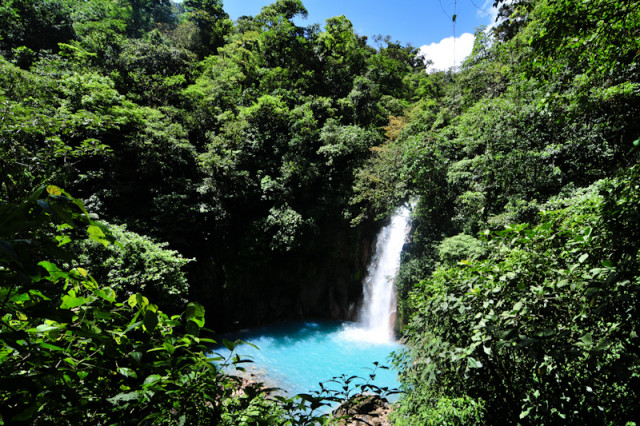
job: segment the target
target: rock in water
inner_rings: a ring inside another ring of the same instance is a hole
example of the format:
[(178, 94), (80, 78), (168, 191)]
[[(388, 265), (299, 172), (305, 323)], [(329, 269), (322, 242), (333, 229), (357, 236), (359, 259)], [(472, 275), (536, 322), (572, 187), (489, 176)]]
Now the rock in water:
[(389, 402), (384, 398), (378, 395), (357, 394), (341, 404), (333, 413), (333, 417), (337, 422), (336, 424), (340, 426), (362, 426), (366, 425), (377, 426), (390, 426), (391, 424), (388, 419), (391, 408)]

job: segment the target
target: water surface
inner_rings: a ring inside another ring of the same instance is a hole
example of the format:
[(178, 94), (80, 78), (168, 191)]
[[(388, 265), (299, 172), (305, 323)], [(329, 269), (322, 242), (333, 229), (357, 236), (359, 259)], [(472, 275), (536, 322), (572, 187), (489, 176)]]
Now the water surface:
[[(241, 339), (256, 345), (259, 349), (244, 344), (236, 348), (235, 352), (245, 358), (253, 359), (253, 363), (241, 365), (249, 372), (256, 375), (257, 379), (269, 385), (281, 388), (290, 396), (300, 393), (307, 393), (320, 390), (320, 381), (328, 388), (337, 389), (342, 387), (335, 383), (328, 383), (331, 379), (342, 375), (363, 377), (363, 380), (355, 380), (354, 383), (364, 383), (370, 379), (370, 374), (375, 373), (375, 379), (369, 382), (379, 387), (398, 388), (397, 372), (378, 368), (374, 373), (374, 362), (389, 366), (388, 358), (391, 353), (401, 347), (398, 342), (380, 339), (353, 323), (337, 321), (298, 321), (277, 324), (241, 332), (225, 337), (229, 340)], [(217, 348), (213, 351), (225, 356), (230, 352), (225, 348)]]

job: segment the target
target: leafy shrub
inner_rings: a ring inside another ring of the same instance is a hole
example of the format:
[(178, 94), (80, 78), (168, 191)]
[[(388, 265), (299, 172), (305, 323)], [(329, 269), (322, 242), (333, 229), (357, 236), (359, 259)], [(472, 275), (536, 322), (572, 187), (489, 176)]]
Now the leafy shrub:
[(486, 249), (483, 242), (469, 235), (463, 234), (444, 239), (440, 244), (438, 248), (438, 254), (442, 263), (448, 266), (452, 266), (456, 263), (465, 260), (475, 260), (483, 257), (486, 253)]
[(418, 424), (426, 426), (471, 425), (484, 425), (484, 414), (482, 401), (478, 401), (468, 397), (459, 397), (451, 398), (444, 396), (434, 399), (425, 396), (418, 391), (406, 394), (402, 401), (391, 414), (393, 420), (393, 424), (401, 426), (405, 425), (409, 426)]
[[(0, 378), (0, 423), (113, 424), (149, 422), (173, 424), (238, 424), (238, 418), (257, 424), (277, 411), (261, 390), (238, 395), (239, 380), (223, 374), (221, 368), (205, 356), (207, 345), (215, 342), (199, 335), (204, 325), (204, 307), (191, 302), (181, 315), (169, 316), (139, 293), (131, 295), (125, 303), (117, 302), (115, 289), (102, 286), (81, 267), (67, 269), (57, 266), (71, 259), (62, 246), (86, 234), (92, 240), (107, 246), (114, 242), (114, 237), (107, 227), (91, 220), (81, 203), (56, 187), (49, 186), (46, 194), (42, 188), (24, 202), (0, 205)], [(217, 359), (223, 365), (230, 360)]]
[(82, 240), (78, 244), (77, 264), (85, 266), (96, 280), (107, 285), (115, 290), (118, 298), (123, 298), (140, 292), (146, 294), (164, 308), (174, 310), (183, 309), (188, 295), (189, 286), (183, 268), (192, 260), (182, 257), (177, 251), (166, 249), (167, 243), (156, 243), (149, 238), (127, 230), (125, 226), (108, 225), (118, 243), (106, 246), (91, 240)]
[[(408, 351), (397, 360), (403, 369), (403, 383), (411, 394), (421, 395), (427, 406), (435, 407), (442, 398), (453, 399), (465, 395), (484, 404), (487, 423), (519, 423), (545, 424), (569, 421), (573, 423), (621, 424), (639, 418), (637, 406), (640, 358), (636, 349), (640, 276), (636, 267), (638, 246), (609, 232), (608, 216), (613, 208), (619, 224), (636, 224), (639, 204), (630, 184), (637, 181), (637, 170), (633, 169), (620, 179), (593, 185), (590, 190), (568, 202), (569, 208), (543, 212), (540, 224), (534, 227), (524, 224), (512, 225), (501, 231), (486, 234), (488, 258), (450, 267), (441, 267), (419, 284), (410, 297), (413, 314), (407, 328)], [(419, 416), (420, 411), (411, 411), (412, 403), (410, 398), (401, 404), (402, 410)]]

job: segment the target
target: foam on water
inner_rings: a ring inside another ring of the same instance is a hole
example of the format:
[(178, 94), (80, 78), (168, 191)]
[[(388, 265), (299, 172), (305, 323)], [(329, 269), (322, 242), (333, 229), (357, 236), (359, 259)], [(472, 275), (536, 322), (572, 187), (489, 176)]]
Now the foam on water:
[(340, 338), (346, 341), (356, 344), (386, 344), (394, 342), (392, 335), (386, 330), (363, 328), (358, 322), (353, 324), (345, 324), (343, 328), (339, 333)]

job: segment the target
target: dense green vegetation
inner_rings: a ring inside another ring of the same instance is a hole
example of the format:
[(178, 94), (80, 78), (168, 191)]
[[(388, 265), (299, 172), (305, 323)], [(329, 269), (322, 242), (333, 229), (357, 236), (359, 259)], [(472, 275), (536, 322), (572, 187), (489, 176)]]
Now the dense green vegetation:
[[(640, 275), (640, 67), (640, 3), (636, 0), (496, 0), (502, 12), (495, 28), (477, 30), (474, 51), (457, 72), (426, 73), (416, 49), (382, 37), (367, 43), (344, 16), (330, 19), (323, 25), (298, 26), (293, 19), (307, 14), (300, 0), (278, 0), (255, 16), (230, 21), (220, 0), (10, 0), (0, 3), (0, 389), (0, 423), (137, 423), (268, 424), (325, 422), (312, 411), (322, 402), (314, 396), (272, 399), (258, 387), (239, 392), (240, 382), (204, 356), (212, 336), (206, 324), (216, 332), (291, 316), (347, 316), (360, 296), (360, 281), (376, 222), (409, 198), (419, 197), (398, 283), (399, 315), (408, 349), (395, 357), (405, 392), (392, 417), (397, 424), (623, 424), (640, 420), (640, 341), (637, 334)], [(218, 361), (241, 366), (239, 358)]]
[(233, 404), (219, 404), (219, 397), (232, 401), (232, 379), (222, 374), (202, 352), (205, 344), (213, 341), (198, 336), (204, 324), (204, 308), (194, 302), (188, 305), (183, 315), (168, 316), (141, 294), (133, 294), (123, 303), (116, 302), (118, 295), (112, 287), (102, 286), (81, 267), (70, 269), (57, 266), (71, 257), (60, 246), (85, 234), (93, 241), (108, 247), (114, 243), (114, 237), (105, 226), (90, 219), (82, 204), (54, 186), (49, 186), (20, 203), (7, 203), (2, 206), (2, 258), (3, 300), (1, 369), (2, 373), (0, 418), (8, 424), (59, 423), (71, 424), (134, 423), (149, 420), (170, 424), (181, 422), (197, 423), (205, 419), (222, 424), (225, 417), (247, 409), (238, 397)]
[[(165, 243), (191, 261), (185, 268), (191, 295), (207, 306), (219, 329), (270, 321), (288, 314), (345, 316), (360, 295), (359, 278), (365, 266), (361, 253), (376, 230), (372, 219), (352, 228), (349, 222), (361, 209), (350, 203), (356, 172), (371, 155), (370, 148), (382, 144), (389, 115), (400, 115), (428, 79), (414, 48), (380, 38), (377, 49), (370, 47), (344, 16), (328, 19), (323, 30), (317, 25), (298, 27), (292, 19), (307, 14), (300, 0), (281, 0), (233, 24), (223, 10), (221, 1), (104, 1), (45, 0), (2, 2), (0, 15), (6, 24), (0, 30), (0, 73), (2, 182), (0, 200), (16, 202), (42, 184), (55, 184), (84, 201), (90, 211), (113, 224), (126, 224), (127, 230)], [(321, 286), (320, 296), (313, 299), (304, 294), (310, 283)]]
[(398, 287), (408, 349), (396, 358), (407, 393), (394, 414), (397, 424), (623, 424), (640, 420), (636, 402), (640, 392), (637, 326), (640, 319), (637, 307), (640, 278), (638, 226), (638, 162), (640, 95), (638, 63), (640, 52), (640, 4), (635, 1), (522, 1), (502, 6), (504, 18), (491, 32), (478, 31), (472, 55), (456, 74), (447, 75), (443, 96), (418, 101), (404, 118), (407, 123), (385, 153), (374, 162), (383, 173), (390, 162), (398, 165), (389, 182), (369, 192), (403, 196), (395, 188), (421, 196), (415, 212), (413, 241), (408, 248)]
[(373, 49), (344, 16), (332, 18), (323, 25), (297, 26), (293, 18), (307, 14), (300, 0), (278, 0), (253, 17), (230, 21), (219, 0), (187, 0), (178, 4), (165, 0), (11, 0), (0, 3), (0, 122), (1, 282), (0, 422), (53, 422), (61, 412), (66, 423), (156, 422), (217, 424), (266, 423), (289, 418), (296, 424), (313, 421), (314, 398), (269, 402), (258, 388), (237, 392), (241, 382), (227, 376), (204, 357), (211, 335), (199, 336), (205, 318), (216, 332), (288, 317), (310, 315), (343, 318), (353, 314), (370, 241), (377, 227), (375, 219), (361, 220), (355, 228), (350, 223), (368, 203), (351, 203), (356, 174), (386, 137), (383, 128), (390, 115), (401, 115), (428, 79), (415, 49), (380, 37)]
[[(226, 357), (209, 353), (215, 341), (210, 338), (211, 330), (205, 329), (205, 307), (195, 302), (188, 303), (181, 314), (168, 315), (139, 292), (121, 298), (122, 285), (110, 275), (104, 279), (112, 286), (101, 285), (82, 267), (67, 267), (74, 257), (64, 246), (80, 240), (85, 244), (98, 244), (116, 253), (102, 266), (112, 266), (113, 259), (122, 260), (122, 253), (135, 243), (145, 246), (147, 251), (155, 249), (151, 259), (176, 259), (174, 253), (154, 246), (146, 240), (116, 228), (114, 233), (102, 223), (92, 220), (81, 202), (56, 186), (41, 188), (24, 201), (0, 205), (2, 304), (2, 347), (0, 351), (0, 424), (206, 424), (227, 425), (250, 424), (313, 424), (327, 422), (329, 414), (317, 414), (316, 409), (332, 401), (341, 401), (356, 389), (367, 389), (367, 383), (354, 383), (354, 378), (343, 379), (347, 390), (318, 392), (314, 395), (268, 398), (270, 391), (258, 383), (243, 385), (240, 378), (223, 372), (234, 366), (240, 370), (244, 360), (233, 353), (238, 342), (221, 341), (232, 353)], [(139, 278), (126, 268), (118, 278), (126, 277), (133, 283)], [(170, 267), (156, 275), (168, 279), (173, 275)], [(153, 284), (153, 267), (146, 267), (149, 283)]]

